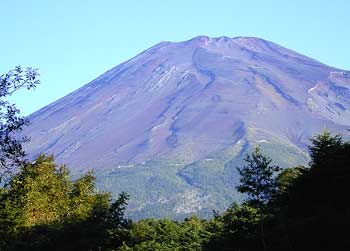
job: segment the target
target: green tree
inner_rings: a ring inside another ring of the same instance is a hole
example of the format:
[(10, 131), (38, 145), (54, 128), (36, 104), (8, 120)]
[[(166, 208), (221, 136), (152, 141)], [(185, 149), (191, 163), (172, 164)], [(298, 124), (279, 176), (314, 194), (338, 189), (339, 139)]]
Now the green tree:
[(95, 179), (91, 171), (72, 182), (70, 178), (68, 169), (64, 166), (57, 166), (52, 156), (40, 155), (35, 162), (23, 165), (19, 170), (0, 191), (0, 236), (2, 245), (8, 250), (104, 250), (110, 248), (117, 248), (122, 245), (123, 236), (130, 223), (124, 216), (128, 194), (122, 193), (117, 200), (112, 201), (110, 193), (95, 193)]
[(247, 201), (249, 204), (257, 207), (259, 211), (260, 221), (260, 228), (261, 242), (264, 250), (266, 250), (266, 244), (264, 235), (264, 216), (265, 210), (267, 203), (276, 192), (277, 188), (275, 175), (281, 169), (275, 165), (271, 165), (272, 160), (266, 156), (262, 153), (259, 147), (256, 147), (254, 151), (251, 155), (247, 155), (245, 159), (247, 165), (237, 169), (240, 175), (240, 184), (237, 188), (239, 192), (244, 193), (248, 195)]
[(204, 250), (256, 250), (260, 248), (261, 244), (260, 244), (257, 232), (257, 227), (259, 223), (259, 214), (257, 208), (244, 203), (240, 207), (237, 203), (233, 203), (222, 215), (215, 214), (213, 219), (210, 220), (207, 225), (207, 230), (211, 232), (211, 237), (209, 243), (205, 245)]
[(152, 251), (165, 251), (169, 250), (184, 251), (198, 251), (202, 250), (202, 245), (208, 241), (210, 233), (205, 228), (205, 222), (194, 216), (188, 219), (185, 219), (184, 222), (178, 222), (167, 219), (156, 220), (154, 219), (148, 219), (142, 220), (133, 224), (130, 230), (130, 235), (128, 240), (124, 244), (121, 249), (123, 251), (131, 250), (136, 251), (143, 251), (147, 250)]
[(310, 168), (294, 181), (292, 186), (288, 190), (287, 199), (285, 203), (287, 210), (288, 229), (291, 241), (295, 250), (349, 250), (350, 244), (346, 235), (348, 227), (350, 224), (348, 196), (350, 175), (350, 142), (343, 141), (341, 135), (333, 135), (327, 130), (316, 136), (311, 140), (310, 153), (311, 159)]
[(19, 90), (25, 88), (29, 90), (33, 88), (39, 84), (38, 75), (39, 77), (37, 70), (30, 68), (26, 68), (24, 71), (19, 65), (15, 69), (10, 71), (6, 74), (0, 76), (0, 179), (4, 174), (8, 174), (13, 166), (20, 164), (24, 159), (25, 153), (22, 147), (22, 143), (28, 140), (26, 137), (19, 137), (15, 134), (22, 130), (24, 126), (28, 125), (29, 121), (25, 118), (19, 115), (20, 111), (15, 104), (10, 102), (8, 98)]
[(328, 130), (324, 130), (322, 133), (317, 135), (311, 139), (311, 145), (309, 148), (311, 158), (310, 167), (320, 167), (332, 165), (342, 165), (344, 160), (344, 148), (347, 144), (342, 141), (341, 135), (337, 135), (333, 136), (331, 134)]

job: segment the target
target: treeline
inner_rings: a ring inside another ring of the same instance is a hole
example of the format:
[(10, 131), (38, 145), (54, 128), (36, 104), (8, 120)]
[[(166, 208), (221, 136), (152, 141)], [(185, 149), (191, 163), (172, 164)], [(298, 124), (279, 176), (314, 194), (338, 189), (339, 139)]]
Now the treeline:
[(204, 220), (194, 216), (181, 222), (168, 219), (146, 219), (136, 222), (126, 219), (124, 213), (127, 205), (128, 195), (123, 193), (114, 201), (109, 193), (96, 192), (93, 173), (88, 173), (73, 181), (70, 178), (68, 169), (64, 166), (56, 166), (52, 157), (42, 155), (34, 162), (20, 166), (18, 172), (6, 181), (0, 192), (0, 250), (148, 250), (299, 250), (349, 250), (350, 246), (348, 235), (350, 223), (350, 209), (348, 201), (350, 174), (350, 142), (344, 142), (340, 136), (333, 136), (327, 131), (313, 138), (310, 149), (311, 161), (309, 169), (301, 166), (282, 170), (270, 164), (271, 160), (257, 149), (246, 158), (246, 166), (239, 168), (241, 175), (241, 183), (238, 189), (248, 195), (246, 201), (240, 205), (234, 203), (223, 213), (214, 212), (212, 220)]

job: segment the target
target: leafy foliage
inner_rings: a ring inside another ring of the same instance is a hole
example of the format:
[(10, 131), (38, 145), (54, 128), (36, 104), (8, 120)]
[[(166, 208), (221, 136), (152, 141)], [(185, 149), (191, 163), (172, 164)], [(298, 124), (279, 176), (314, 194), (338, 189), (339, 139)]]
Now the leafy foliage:
[(344, 143), (341, 136), (339, 135), (332, 136), (328, 130), (324, 130), (321, 134), (317, 135), (311, 140), (313, 144), (309, 148), (312, 161), (311, 161), (310, 165), (317, 168), (326, 167), (331, 165), (338, 166), (342, 166), (347, 162), (342, 161), (348, 161), (345, 154), (349, 153), (349, 143), (347, 142)]
[(24, 70), (18, 65), (15, 69), (5, 74), (0, 76), (0, 170), (2, 174), (10, 172), (12, 166), (17, 165), (23, 161), (25, 154), (21, 144), (28, 139), (24, 137), (18, 138), (15, 134), (22, 130), (23, 127), (29, 123), (27, 119), (19, 115), (19, 109), (7, 99), (14, 93), (23, 88), (30, 90), (40, 83), (38, 79), (39, 74), (36, 69), (28, 68)]
[(150, 219), (142, 220), (132, 226), (130, 233), (130, 240), (124, 244), (121, 250), (136, 250), (134, 251), (143, 250), (161, 250), (196, 251), (202, 250), (202, 245), (208, 238), (210, 233), (205, 228), (205, 222), (196, 217), (192, 217), (181, 223), (165, 219), (161, 220)]
[[(349, 250), (350, 242), (347, 237), (347, 230), (350, 225), (350, 207), (346, 198), (349, 190), (350, 170), (350, 142), (344, 142), (340, 135), (333, 136), (326, 130), (312, 139), (310, 148), (311, 162), (311, 168), (300, 166), (282, 170), (271, 184), (275, 185), (274, 190), (266, 201), (264, 223), (266, 250)], [(230, 208), (221, 216), (216, 216), (213, 221), (217, 227), (213, 229), (212, 237), (208, 244), (209, 250), (264, 250), (263, 246), (259, 244), (258, 236), (259, 226), (256, 214), (245, 214), (241, 218), (242, 212), (247, 212), (247, 203), (240, 206), (235, 205)], [(255, 204), (248, 203), (254, 212), (259, 212), (259, 208)], [(232, 222), (223, 220), (226, 215), (231, 215)], [(246, 225), (250, 226), (242, 229)]]
[(241, 183), (237, 188), (239, 192), (248, 194), (248, 201), (252, 204), (256, 204), (260, 206), (264, 204), (269, 201), (273, 194), (275, 193), (276, 187), (274, 174), (280, 170), (279, 166), (270, 165), (272, 161), (271, 159), (264, 155), (262, 153), (259, 147), (256, 147), (254, 151), (251, 155), (247, 155), (245, 159), (247, 165), (241, 168), (237, 168), (241, 177), (240, 181)]
[(234, 248), (238, 250), (241, 250), (248, 247), (253, 250), (260, 247), (258, 240), (258, 236), (257, 227), (259, 223), (259, 214), (257, 208), (252, 207), (245, 203), (240, 206), (234, 202), (222, 215), (216, 215), (213, 219), (209, 221), (209, 225), (208, 228), (212, 234), (210, 241), (205, 245), (204, 250), (228, 250)]
[(91, 172), (86, 174), (74, 181), (70, 180), (68, 169), (64, 166), (57, 167), (54, 163), (53, 157), (41, 155), (33, 164), (27, 163), (19, 171), (1, 191), (0, 200), (0, 235), (3, 236), (2, 243), (8, 250), (46, 250), (50, 249), (57, 250), (98, 250), (109, 245), (116, 247), (122, 244), (120, 237), (131, 222), (124, 218), (124, 212), (128, 198), (128, 194), (122, 193), (116, 201), (112, 202), (109, 193), (95, 193), (94, 177)]
[(261, 239), (264, 250), (266, 250), (266, 246), (264, 234), (264, 220), (265, 208), (266, 204), (276, 192), (276, 184), (275, 173), (281, 169), (277, 166), (270, 165), (272, 161), (271, 159), (264, 155), (262, 153), (259, 147), (256, 147), (254, 152), (250, 155), (247, 155), (245, 159), (247, 165), (241, 168), (237, 168), (241, 177), (240, 182), (242, 183), (237, 187), (239, 192), (246, 193), (248, 196), (247, 202), (252, 205), (257, 207), (259, 209), (260, 221), (260, 229)]

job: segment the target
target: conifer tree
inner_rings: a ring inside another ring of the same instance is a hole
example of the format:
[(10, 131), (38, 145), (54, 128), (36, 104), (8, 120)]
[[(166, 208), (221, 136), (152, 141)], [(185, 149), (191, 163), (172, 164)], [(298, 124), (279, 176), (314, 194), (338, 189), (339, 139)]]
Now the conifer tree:
[(266, 156), (262, 153), (259, 147), (256, 147), (254, 151), (251, 155), (247, 155), (245, 159), (247, 165), (240, 168), (237, 168), (240, 175), (240, 184), (237, 188), (239, 192), (244, 193), (248, 195), (247, 201), (250, 205), (258, 207), (260, 218), (260, 232), (262, 245), (264, 250), (266, 250), (266, 244), (264, 234), (264, 218), (265, 208), (267, 203), (275, 193), (277, 189), (275, 174), (281, 169), (275, 165), (271, 165), (272, 160)]

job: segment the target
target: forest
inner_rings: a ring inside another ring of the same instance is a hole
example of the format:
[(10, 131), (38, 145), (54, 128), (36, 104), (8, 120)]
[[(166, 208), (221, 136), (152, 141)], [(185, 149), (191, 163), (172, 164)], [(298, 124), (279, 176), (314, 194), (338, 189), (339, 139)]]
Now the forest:
[(348, 200), (350, 173), (350, 142), (343, 139), (341, 135), (335, 135), (326, 130), (311, 139), (309, 150), (311, 161), (309, 166), (300, 166), (281, 169), (258, 147), (245, 158), (245, 165), (236, 167), (240, 175), (240, 183), (237, 190), (245, 195), (245, 201), (239, 204), (232, 201), (232, 205), (223, 212), (213, 212), (212, 219), (201, 219), (195, 215), (182, 221), (149, 218), (134, 222), (125, 215), (129, 197), (128, 193), (122, 193), (114, 200), (109, 192), (100, 192), (96, 190), (94, 172), (88, 172), (77, 179), (72, 179), (68, 167), (55, 164), (54, 157), (42, 154), (34, 161), (28, 161), (21, 145), (28, 139), (15, 136), (29, 122), (23, 117), (19, 116), (19, 109), (4, 98), (20, 88), (32, 88), (39, 83), (36, 71), (31, 69), (24, 70), (18, 67), (10, 74), (3, 75), (0, 80), (1, 111), (0, 148), (1, 185), (0, 192), (0, 250), (156, 250), (189, 250), (330, 250), (349, 250), (350, 244), (348, 234), (350, 223), (350, 209)]

